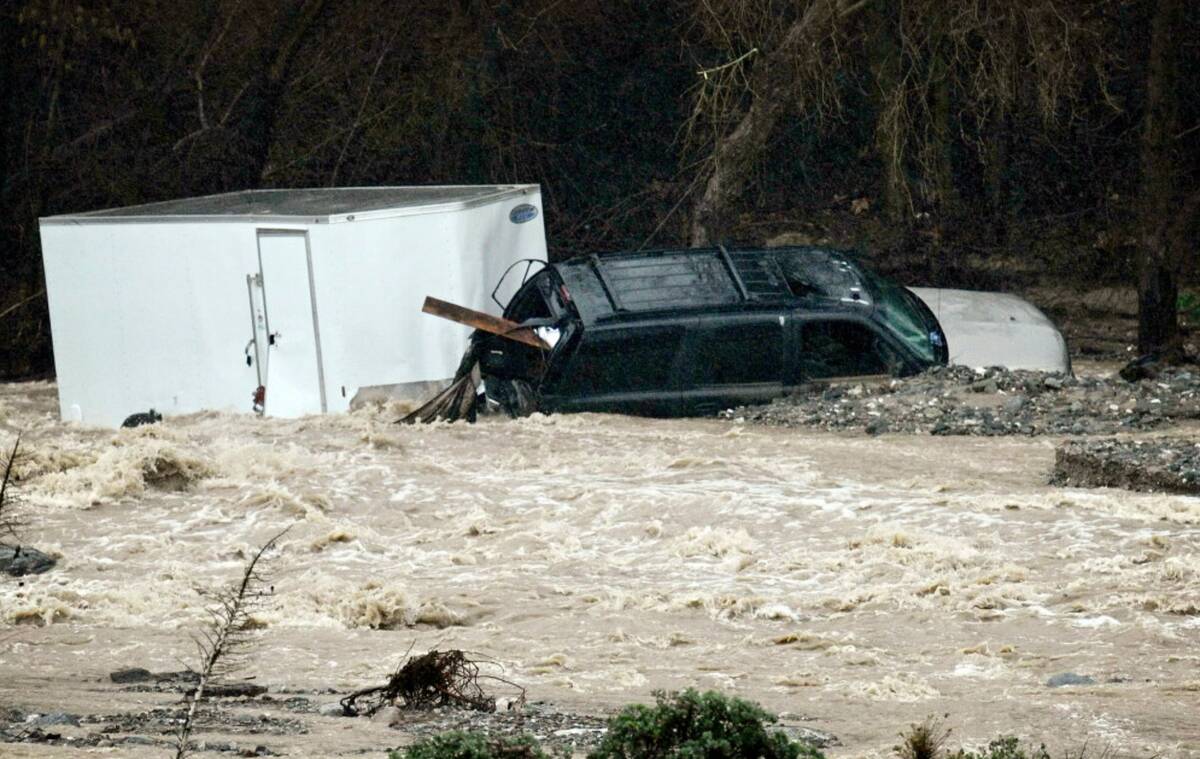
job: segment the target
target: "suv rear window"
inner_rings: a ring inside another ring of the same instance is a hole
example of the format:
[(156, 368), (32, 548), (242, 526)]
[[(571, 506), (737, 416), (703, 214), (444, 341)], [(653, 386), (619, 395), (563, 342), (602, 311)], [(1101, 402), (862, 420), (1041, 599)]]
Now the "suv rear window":
[(682, 341), (683, 331), (681, 327), (639, 329), (634, 333), (623, 336), (585, 336), (581, 345), (569, 361), (569, 367), (561, 385), (572, 388), (572, 393), (585, 396), (613, 393), (659, 391), (666, 390), (670, 383), (672, 369)]
[(802, 344), (804, 376), (809, 379), (820, 379), (861, 375), (889, 374), (891, 368), (880, 347), (878, 336), (871, 330), (858, 322), (838, 320), (805, 322), (802, 329)]

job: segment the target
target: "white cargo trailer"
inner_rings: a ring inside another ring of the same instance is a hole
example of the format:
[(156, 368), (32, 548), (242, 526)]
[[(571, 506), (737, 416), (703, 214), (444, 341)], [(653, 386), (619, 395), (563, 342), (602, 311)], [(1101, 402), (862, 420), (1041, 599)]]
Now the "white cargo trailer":
[(538, 185), (393, 187), (247, 191), (41, 219), (40, 228), (62, 418), (92, 425), (117, 426), (130, 414), (154, 409), (167, 416), (205, 410), (251, 411), (256, 388), (264, 386), (265, 414), (283, 417), (347, 410), (357, 394), (382, 391), (417, 396), (454, 375), (470, 329), (420, 312), (426, 294), (496, 314), (522, 280), (518, 266), (492, 298), (493, 288), (510, 266), (523, 259), (545, 260), (546, 246)]

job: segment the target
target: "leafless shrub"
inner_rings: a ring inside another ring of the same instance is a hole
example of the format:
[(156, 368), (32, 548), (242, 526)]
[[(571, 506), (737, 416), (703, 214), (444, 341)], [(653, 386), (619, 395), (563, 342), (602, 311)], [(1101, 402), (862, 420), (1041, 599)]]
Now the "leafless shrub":
[(186, 757), (190, 749), (189, 739), (195, 725), (198, 706), (207, 688), (216, 680), (230, 674), (239, 667), (252, 641), (252, 633), (256, 628), (252, 618), (253, 612), (261, 607), (273, 591), (260, 568), (260, 562), (266, 554), (288, 530), (284, 529), (266, 542), (254, 555), (247, 564), (238, 583), (215, 594), (215, 602), (207, 609), (210, 618), (204, 629), (194, 638), (199, 656), (198, 680), (195, 689), (187, 695), (188, 708), (176, 737), (176, 759)]
[(923, 722), (911, 725), (909, 731), (900, 734), (901, 743), (893, 749), (900, 759), (942, 759), (945, 746), (952, 730), (945, 725), (946, 714), (940, 717), (929, 716)]
[(854, 88), (863, 88), (873, 101), (876, 115), (874, 151), (883, 168), (884, 201), (891, 214), (912, 220), (921, 210), (951, 208), (955, 192), (950, 147), (958, 140), (975, 148), (981, 162), (1000, 171), (1006, 158), (995, 150), (995, 133), (1015, 111), (1038, 114), (1046, 131), (1075, 116), (1085, 80), (1094, 79), (1110, 105), (1104, 73), (1111, 56), (1087, 10), (1064, 0), (1016, 0), (999, 4), (982, 0), (908, 0), (872, 4), (863, 0), (702, 0), (692, 18), (692, 34), (699, 54), (724, 58), (699, 67), (692, 94), (692, 112), (682, 131), (684, 152), (704, 188), (693, 203), (692, 243), (707, 244), (765, 155), (771, 134), (787, 108), (818, 130), (834, 129), (844, 116), (844, 97)]

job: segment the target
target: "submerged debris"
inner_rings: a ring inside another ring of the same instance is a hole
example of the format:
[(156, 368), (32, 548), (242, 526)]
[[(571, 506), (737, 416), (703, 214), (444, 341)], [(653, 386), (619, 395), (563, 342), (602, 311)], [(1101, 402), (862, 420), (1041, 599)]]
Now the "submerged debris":
[[(9, 452), (3, 456), (0, 474), (0, 538), (7, 538), (19, 539), (19, 529), (25, 525), (23, 521), (13, 516), (13, 507), (17, 501), (14, 491), (15, 487), (15, 474), (21, 454), (21, 440), (19, 435)], [(18, 544), (14, 545), (0, 542), (0, 572), (15, 577), (44, 573), (56, 565), (56, 558), (34, 548)]]
[(463, 419), (473, 423), (476, 418), (477, 389), (481, 381), (478, 364), (474, 363), (467, 371), (461, 371), (454, 381), (444, 390), (399, 420), (400, 424), (429, 423), (439, 420), (453, 421)]
[(765, 425), (863, 431), (869, 434), (902, 433), (987, 436), (1056, 434), (1085, 435), (1156, 429), (1184, 419), (1200, 419), (1200, 373), (1187, 370), (1164, 371), (1152, 380), (1130, 383), (1116, 377), (1074, 377), (1062, 374), (992, 368), (978, 370), (961, 366), (938, 367), (908, 379), (887, 380), (874, 383), (861, 381), (803, 386), (792, 395), (761, 407), (744, 407), (724, 412), (722, 416)]
[(1200, 495), (1200, 440), (1161, 438), (1149, 440), (1105, 440), (1068, 442), (1056, 450), (1052, 484), (1081, 487), (1115, 487), (1144, 491)]
[[(341, 704), (347, 715), (372, 715), (385, 706), (395, 706), (406, 709), (426, 709), (445, 706), (452, 706), (487, 712), (496, 711), (496, 698), (486, 694), (478, 682), (483, 677), (519, 687), (509, 681), (493, 676), (480, 674), (479, 662), (468, 658), (462, 650), (453, 649), (445, 652), (434, 650), (420, 656), (408, 658), (390, 678), (386, 685), (360, 690), (342, 699)], [(524, 703), (525, 692), (522, 687), (518, 701)]]
[(43, 573), (54, 567), (56, 563), (56, 559), (34, 548), (26, 546), (14, 546), (0, 545), (0, 572), (16, 577)]
[(151, 408), (148, 412), (140, 412), (129, 415), (121, 424), (121, 428), (131, 428), (161, 422), (163, 417), (155, 409)]

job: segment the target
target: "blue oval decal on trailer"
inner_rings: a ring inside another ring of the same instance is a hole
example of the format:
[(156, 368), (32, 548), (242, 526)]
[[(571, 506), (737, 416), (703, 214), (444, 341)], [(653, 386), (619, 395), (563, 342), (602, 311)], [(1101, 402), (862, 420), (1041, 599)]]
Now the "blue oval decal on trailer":
[(509, 214), (510, 221), (515, 224), (521, 224), (532, 220), (538, 216), (538, 209), (534, 206), (530, 204), (520, 204), (512, 209)]

